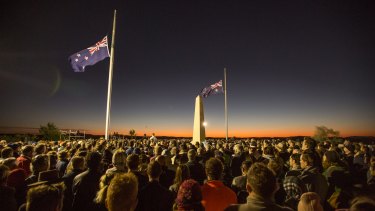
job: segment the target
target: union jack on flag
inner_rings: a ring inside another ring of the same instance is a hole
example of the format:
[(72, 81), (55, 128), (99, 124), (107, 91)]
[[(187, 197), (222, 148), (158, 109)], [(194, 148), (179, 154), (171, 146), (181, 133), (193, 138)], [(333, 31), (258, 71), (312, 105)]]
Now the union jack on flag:
[(222, 84), (222, 80), (220, 80), (220, 81), (209, 86), (202, 89), (200, 95), (205, 98), (206, 98), (211, 95), (214, 94), (224, 93)]
[(106, 35), (105, 37), (94, 45), (81, 51), (70, 56), (69, 59), (70, 63), (72, 67), (75, 72), (83, 72), (85, 71), (85, 67), (88, 66), (93, 65), (101, 61), (110, 56), (109, 54), (108, 45), (108, 40)]

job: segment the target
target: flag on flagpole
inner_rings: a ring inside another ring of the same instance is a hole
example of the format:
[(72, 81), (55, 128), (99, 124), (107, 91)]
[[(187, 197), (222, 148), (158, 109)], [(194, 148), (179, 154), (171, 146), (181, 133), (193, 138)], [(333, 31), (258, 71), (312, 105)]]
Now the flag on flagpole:
[(105, 37), (94, 45), (88, 48), (74, 54), (69, 57), (69, 60), (74, 72), (83, 72), (85, 71), (85, 67), (88, 66), (93, 65), (101, 61), (110, 56), (109, 54), (107, 36), (105, 36)]
[(209, 86), (202, 89), (200, 95), (205, 98), (206, 98), (211, 95), (214, 94), (224, 93), (223, 87), (222, 84), (222, 80), (220, 80), (220, 81)]

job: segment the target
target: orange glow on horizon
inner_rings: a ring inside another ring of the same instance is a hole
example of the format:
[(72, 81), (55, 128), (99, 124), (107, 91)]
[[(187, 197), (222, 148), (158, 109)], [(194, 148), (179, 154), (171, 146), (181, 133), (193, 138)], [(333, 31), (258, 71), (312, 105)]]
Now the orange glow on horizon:
[[(230, 130), (229, 133), (229, 138), (234, 136), (239, 138), (244, 137), (281, 137), (304, 136), (312, 136), (314, 132), (313, 130), (301, 130), (297, 131), (277, 130), (261, 130), (249, 132), (248, 131)], [(157, 136), (185, 137), (192, 137), (192, 131), (176, 131), (159, 130), (147, 133), (146, 136), (151, 136), (153, 132)], [(375, 131), (365, 131), (349, 130), (340, 134), (341, 137), (358, 136), (375, 136)], [(225, 137), (225, 132), (217, 130), (206, 130), (206, 136), (209, 137), (220, 138)], [(99, 135), (104, 136), (104, 131), (100, 130), (91, 131), (87, 132), (88, 134)], [(124, 135), (128, 135), (128, 131), (119, 131), (119, 133)], [(143, 133), (137, 133), (138, 136), (143, 136)]]

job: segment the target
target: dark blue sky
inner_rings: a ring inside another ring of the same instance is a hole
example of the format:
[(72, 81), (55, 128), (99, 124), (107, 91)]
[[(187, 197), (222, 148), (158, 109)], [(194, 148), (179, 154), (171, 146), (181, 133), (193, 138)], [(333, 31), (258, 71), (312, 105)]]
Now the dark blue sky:
[[(106, 100), (109, 59), (87, 68), (85, 73), (74, 73), (69, 66), (68, 56), (90, 46), (111, 32), (113, 9), (118, 10), (111, 118), (112, 130), (126, 133), (133, 127), (139, 134), (156, 132), (161, 135), (191, 135), (193, 126), (194, 99), (202, 88), (223, 78), (223, 68), (228, 67), (228, 95), (230, 136), (249, 136), (312, 135), (315, 126), (322, 125), (341, 131), (342, 135), (375, 135), (375, 100), (374, 96), (375, 42), (375, 7), (373, 1), (273, 0), (244, 1), (144, 0), (114, 1), (35, 1), (4, 1), (0, 7), (0, 92), (2, 99), (0, 126), (37, 127), (52, 120), (59, 128), (86, 129), (96, 133), (104, 133)], [(207, 98), (204, 102), (208, 136), (224, 136), (224, 96), (218, 95)]]

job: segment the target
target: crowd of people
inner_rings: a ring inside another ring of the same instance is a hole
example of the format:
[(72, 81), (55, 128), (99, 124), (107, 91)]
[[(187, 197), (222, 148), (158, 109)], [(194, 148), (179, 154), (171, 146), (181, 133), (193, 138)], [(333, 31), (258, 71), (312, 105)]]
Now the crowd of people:
[(296, 210), (300, 211), (321, 210), (375, 210), (375, 146), (347, 140), (339, 143), (331, 141), (318, 142), (307, 136), (302, 140), (280, 139), (234, 139), (229, 141), (217, 139), (193, 144), (187, 139), (158, 140), (154, 137), (150, 139), (58, 141), (40, 141), (36, 143), (15, 142), (10, 144), (5, 140), (0, 141), (0, 210), (9, 211), (19, 210), (34, 211), (107, 211), (127, 210), (148, 211), (190, 210), (195, 211), (244, 210)]

